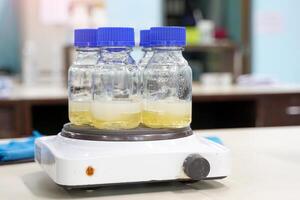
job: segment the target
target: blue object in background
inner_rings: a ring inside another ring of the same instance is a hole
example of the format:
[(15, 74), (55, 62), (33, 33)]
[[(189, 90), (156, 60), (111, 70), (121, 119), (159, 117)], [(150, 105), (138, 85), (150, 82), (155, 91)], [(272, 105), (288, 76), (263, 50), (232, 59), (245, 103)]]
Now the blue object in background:
[(206, 136), (208, 137), (204, 137), (207, 139), (218, 144), (223, 145), (224, 145), (223, 142), (219, 137), (215, 136)]
[(14, 139), (9, 142), (4, 144), (0, 144), (0, 163), (2, 162), (13, 161), (29, 159), (33, 159), (34, 157), (34, 145), (35, 139), (41, 137), (42, 135), (37, 131), (33, 131), (32, 136), (24, 140), (20, 141)]

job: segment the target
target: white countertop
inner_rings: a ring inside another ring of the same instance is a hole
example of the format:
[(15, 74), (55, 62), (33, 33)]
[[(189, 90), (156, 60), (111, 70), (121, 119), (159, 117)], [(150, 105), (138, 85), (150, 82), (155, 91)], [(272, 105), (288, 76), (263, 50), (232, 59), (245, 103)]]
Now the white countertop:
[(193, 95), (197, 96), (226, 95), (250, 95), (271, 94), (277, 94), (296, 93), (300, 93), (300, 85), (274, 85), (246, 86), (233, 85), (225, 86), (205, 86), (198, 84), (193, 83)]
[[(218, 96), (223, 95), (221, 96), (232, 95), (248, 95), (271, 94), (275, 94), (296, 93), (300, 93), (300, 85), (281, 85), (259, 86), (239, 86), (235, 85), (227, 86), (203, 86), (194, 82), (193, 87), (193, 96)], [(51, 86), (45, 87), (47, 86), (26, 87), (22, 85), (15, 85), (8, 96), (4, 98), (0, 98), (6, 100), (32, 100), (47, 99), (45, 100), (52, 99), (67, 99), (67, 89), (63, 87)]]
[(147, 184), (115, 186), (105, 187), (91, 191), (67, 191), (54, 184), (50, 178), (45, 174), (37, 164), (33, 163), (0, 166), (0, 199), (20, 199), (24, 200), (43, 199), (69, 199), (73, 198), (80, 199), (115, 199), (119, 200), (126, 199), (136, 199), (151, 200), (155, 199), (168, 200), (233, 200), (255, 200), (259, 199), (266, 200), (298, 200), (300, 196), (300, 127), (284, 127), (282, 128), (255, 128), (247, 129), (207, 130), (199, 131), (198, 134), (209, 135), (215, 135), (222, 138), (226, 146), (232, 150), (232, 174), (225, 179), (216, 181), (204, 181), (192, 184), (186, 184), (174, 182), (170, 183)]
[(11, 100), (27, 100), (54, 99), (66, 99), (67, 97), (67, 88), (54, 86), (47, 86), (49, 87), (43, 86), (30, 87), (26, 86), (18, 85), (12, 88), (9, 95), (6, 97), (0, 98), (6, 100), (6, 99)]

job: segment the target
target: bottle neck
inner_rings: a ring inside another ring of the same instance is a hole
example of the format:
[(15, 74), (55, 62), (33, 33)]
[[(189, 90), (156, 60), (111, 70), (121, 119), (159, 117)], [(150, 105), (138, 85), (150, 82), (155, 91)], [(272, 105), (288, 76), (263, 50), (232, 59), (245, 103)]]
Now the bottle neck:
[(100, 60), (106, 62), (111, 62), (109, 61), (118, 62), (125, 62), (132, 59), (130, 53), (132, 50), (132, 48), (128, 47), (103, 47), (101, 48), (100, 49)]
[(155, 55), (156, 54), (171, 54), (177, 56), (182, 56), (182, 52), (184, 48), (183, 47), (173, 46), (165, 46), (161, 47), (154, 47), (152, 48)]
[(75, 64), (85, 64), (89, 65), (90, 64), (94, 64), (93, 61), (94, 63), (96, 58), (96, 60), (98, 59), (99, 49), (99, 48), (92, 47), (94, 48), (88, 47), (84, 47), (86, 48), (76, 48), (76, 53)]
[(161, 46), (157, 47), (152, 47), (153, 51), (183, 51), (184, 47), (174, 46)]
[(153, 49), (149, 47), (147, 48), (142, 48), (143, 54), (143, 58), (148, 58), (152, 57), (153, 53)]
[(150, 47), (144, 47), (143, 46), (142, 51), (147, 53), (148, 52), (152, 52), (154, 50)]
[(154, 47), (153, 49), (154, 53), (149, 62), (149, 65), (154, 66), (162, 66), (160, 65), (167, 66), (187, 66), (188, 64), (184, 57), (182, 53), (183, 49), (183, 47), (173, 46), (165, 46), (163, 47)]
[(78, 54), (82, 53), (87, 54), (92, 53), (90, 54), (94, 53), (98, 53), (99, 52), (99, 48), (95, 47), (90, 47), (78, 48), (78, 47), (75, 49)]

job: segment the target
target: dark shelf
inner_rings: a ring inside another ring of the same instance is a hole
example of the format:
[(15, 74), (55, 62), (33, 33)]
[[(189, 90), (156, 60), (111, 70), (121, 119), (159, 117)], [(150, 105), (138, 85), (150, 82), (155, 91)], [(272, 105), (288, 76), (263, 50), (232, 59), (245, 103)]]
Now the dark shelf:
[(187, 45), (187, 47), (185, 49), (186, 52), (190, 52), (213, 51), (233, 51), (237, 49), (237, 45), (232, 42), (231, 42), (227, 40), (217, 41), (212, 44), (207, 44), (191, 45)]

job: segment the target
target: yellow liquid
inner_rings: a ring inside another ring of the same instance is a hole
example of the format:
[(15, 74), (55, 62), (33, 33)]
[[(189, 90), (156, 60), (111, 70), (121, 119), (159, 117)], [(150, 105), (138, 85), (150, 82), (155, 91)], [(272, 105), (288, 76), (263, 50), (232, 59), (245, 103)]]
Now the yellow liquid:
[(93, 102), (91, 107), (92, 119), (92, 125), (97, 128), (102, 129), (130, 129), (138, 127), (140, 123), (141, 119), (141, 103), (139, 102), (121, 101), (104, 101), (100, 102)]
[(145, 101), (143, 107), (144, 105), (144, 108), (142, 114), (142, 123), (146, 126), (152, 128), (179, 128), (189, 126), (191, 122), (191, 102), (183, 101), (179, 100), (175, 101), (162, 100), (160, 101)]
[(73, 101), (69, 101), (69, 118), (70, 122), (76, 125), (89, 125), (91, 122), (90, 103), (90, 102)]

